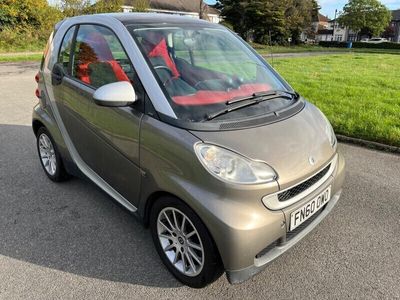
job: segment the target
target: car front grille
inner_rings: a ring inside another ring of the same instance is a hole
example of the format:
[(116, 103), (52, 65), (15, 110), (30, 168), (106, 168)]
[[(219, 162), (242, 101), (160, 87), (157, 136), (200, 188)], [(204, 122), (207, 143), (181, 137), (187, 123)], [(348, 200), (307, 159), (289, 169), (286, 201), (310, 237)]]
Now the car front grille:
[(331, 164), (328, 165), (328, 166), (312, 177), (296, 186), (280, 193), (278, 195), (278, 200), (282, 202), (290, 199), (294, 197), (313, 186), (315, 184), (327, 174), (331, 166)]

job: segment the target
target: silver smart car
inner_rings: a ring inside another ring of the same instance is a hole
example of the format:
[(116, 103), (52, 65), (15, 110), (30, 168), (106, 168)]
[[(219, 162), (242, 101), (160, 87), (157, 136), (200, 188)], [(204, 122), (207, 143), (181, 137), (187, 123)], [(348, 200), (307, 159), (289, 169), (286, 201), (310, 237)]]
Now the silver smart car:
[(157, 14), (106, 14), (70, 18), (57, 24), (50, 38), (37, 76), (39, 104), (34, 108), (32, 126), (36, 137), (40, 161), (47, 176), (54, 181), (62, 181), (70, 175), (87, 177), (150, 227), (155, 246), (163, 262), (177, 279), (191, 287), (202, 287), (215, 280), (225, 271), (231, 284), (244, 281), (260, 271), (270, 262), (289, 249), (315, 227), (332, 209), (339, 199), (344, 178), (344, 160), (337, 150), (337, 142), (331, 125), (321, 112), (297, 93), (248, 45), (236, 35), (222, 26), (195, 19)]

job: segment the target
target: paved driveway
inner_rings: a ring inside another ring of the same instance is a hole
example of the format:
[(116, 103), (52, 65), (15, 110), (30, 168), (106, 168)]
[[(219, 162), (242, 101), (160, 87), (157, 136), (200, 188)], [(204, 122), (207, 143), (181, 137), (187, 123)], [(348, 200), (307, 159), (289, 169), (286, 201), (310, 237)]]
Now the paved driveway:
[(263, 273), (240, 285), (229, 285), (224, 277), (205, 289), (196, 290), (180, 285), (164, 268), (153, 247), (149, 233), (130, 215), (92, 184), (78, 179), (61, 184), (55, 184), (49, 181), (42, 172), (35, 150), (35, 139), (29, 126), (31, 109), (35, 102), (34, 94), (35, 84), (33, 79), (38, 64), (0, 64), (0, 299), (37, 299), (41, 298), (64, 299), (72, 298), (87, 299), (185, 298), (292, 299), (340, 299), (344, 298), (365, 299), (400, 298), (400, 156), (383, 153), (347, 145), (339, 145), (347, 160), (347, 179), (341, 201), (329, 216), (306, 238), (289, 252), (272, 263)]

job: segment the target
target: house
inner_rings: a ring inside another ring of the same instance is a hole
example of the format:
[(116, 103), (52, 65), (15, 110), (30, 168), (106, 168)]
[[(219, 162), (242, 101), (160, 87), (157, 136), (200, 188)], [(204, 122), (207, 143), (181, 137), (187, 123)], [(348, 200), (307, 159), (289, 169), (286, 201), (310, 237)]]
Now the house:
[(315, 41), (319, 38), (318, 37), (317, 34), (319, 30), (327, 29), (329, 24), (329, 18), (319, 13), (313, 18), (311, 29), (311, 31), (301, 33), (300, 40), (304, 42)]
[[(148, 11), (155, 13), (162, 13), (178, 15), (191, 17), (195, 18), (199, 18), (200, 10), (200, 1), (192, 0), (149, 0), (149, 7)], [(218, 23), (221, 21), (220, 12), (216, 9), (204, 3), (203, 6), (205, 15), (207, 20), (214, 23)], [(134, 7), (133, 7), (135, 0), (125, 0), (122, 8), (124, 12), (131, 12)]]
[(316, 33), (319, 29), (328, 29), (330, 20), (327, 16), (325, 16), (320, 13), (319, 12), (317, 17), (313, 22), (313, 27)]
[(333, 41), (333, 29), (319, 29), (316, 36), (316, 40), (317, 42), (324, 41)]
[(400, 9), (392, 11), (392, 20), (390, 26), (393, 30), (393, 37), (391, 38), (393, 42), (395, 42), (400, 43)]
[(356, 41), (357, 39), (357, 32), (355, 32), (339, 23), (338, 20), (328, 20), (328, 25), (327, 26), (323, 28), (319, 27), (316, 37), (317, 42), (318, 41), (334, 41), (341, 42), (352, 41)]
[[(359, 36), (357, 32), (350, 29), (342, 25), (336, 20), (329, 20), (326, 22), (318, 22), (318, 30), (316, 34), (316, 41), (336, 41), (340, 42), (347, 41), (356, 41), (364, 37), (363, 36)], [(390, 36), (387, 37), (394, 42), (400, 43), (400, 9), (392, 11), (392, 18), (391, 22), (389, 26), (390, 32)]]
[(331, 19), (329, 28), (331, 28), (334, 30), (333, 35), (333, 41), (340, 41), (338, 42), (346, 41), (350, 41), (352, 42), (357, 41), (357, 36), (358, 36), (357, 32), (356, 32), (345, 26), (341, 25), (338, 21), (339, 20), (332, 20)]

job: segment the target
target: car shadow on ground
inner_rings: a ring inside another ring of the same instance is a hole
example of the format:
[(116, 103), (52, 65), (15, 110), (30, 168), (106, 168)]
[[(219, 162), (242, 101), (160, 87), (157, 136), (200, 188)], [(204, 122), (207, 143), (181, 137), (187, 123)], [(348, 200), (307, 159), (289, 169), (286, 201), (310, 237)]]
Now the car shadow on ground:
[(6, 256), (38, 265), (79, 275), (113, 281), (160, 287), (177, 287), (181, 286), (164, 267), (154, 248), (149, 231), (143, 227), (139, 221), (94, 185), (81, 179), (75, 179), (59, 184), (51, 182), (42, 171), (36, 152), (35, 139), (30, 126), (0, 125), (0, 255)]

